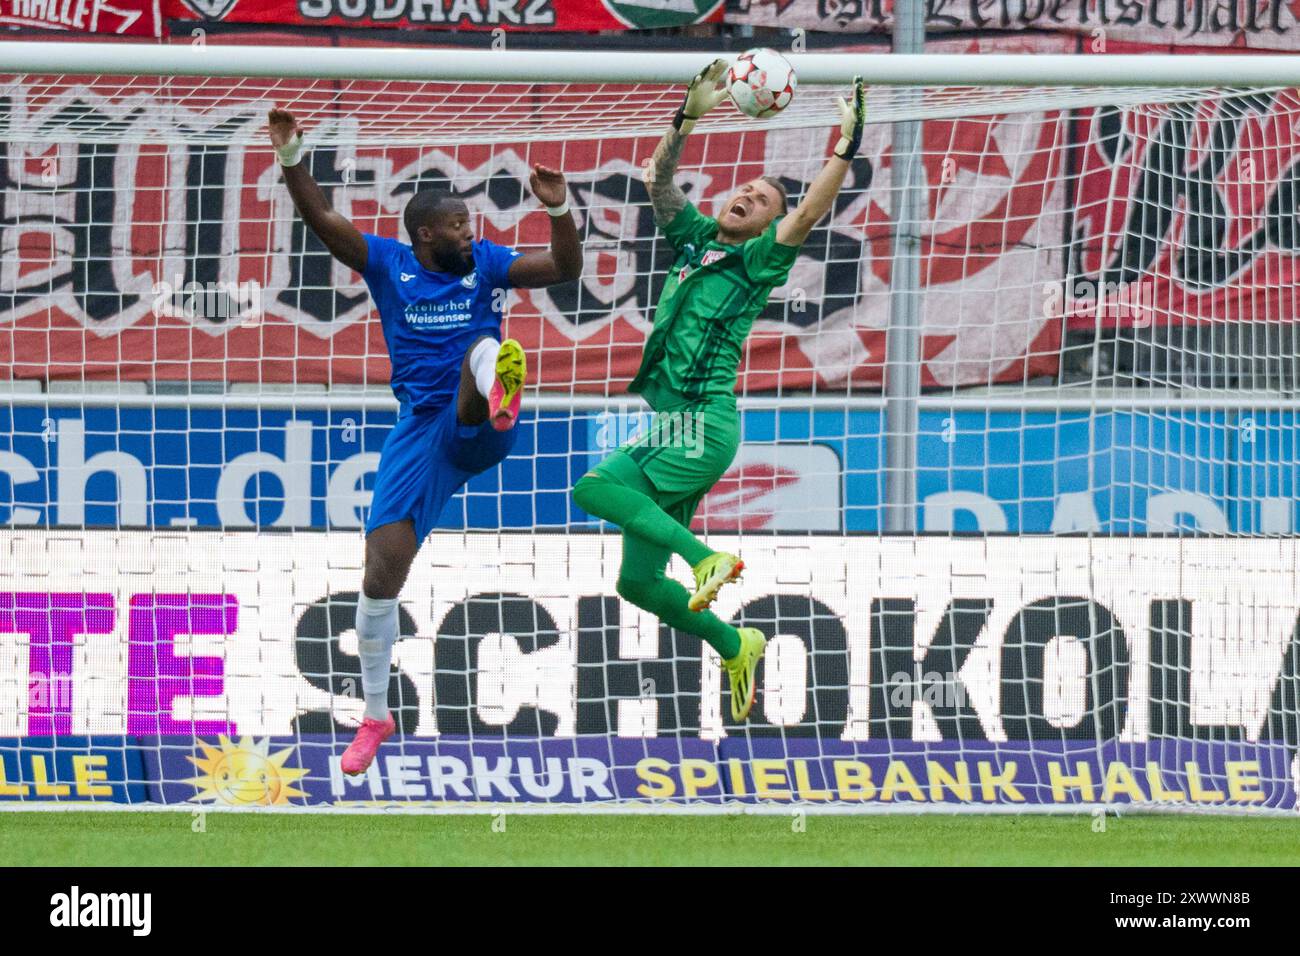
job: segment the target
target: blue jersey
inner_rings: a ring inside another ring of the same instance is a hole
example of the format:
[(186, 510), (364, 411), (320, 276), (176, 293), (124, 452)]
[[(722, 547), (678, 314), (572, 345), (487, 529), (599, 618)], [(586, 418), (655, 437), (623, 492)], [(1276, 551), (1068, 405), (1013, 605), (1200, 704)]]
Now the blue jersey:
[(402, 415), (413, 409), (430, 410), (444, 407), (453, 401), (459, 386), (462, 362), (471, 343), (484, 333), (499, 339), (510, 264), (520, 253), (482, 238), (473, 243), (474, 270), (465, 276), (432, 271), (421, 265), (409, 244), (364, 233), (368, 249), (367, 266), (362, 274), (378, 310), (392, 367), (391, 386), (402, 407)]

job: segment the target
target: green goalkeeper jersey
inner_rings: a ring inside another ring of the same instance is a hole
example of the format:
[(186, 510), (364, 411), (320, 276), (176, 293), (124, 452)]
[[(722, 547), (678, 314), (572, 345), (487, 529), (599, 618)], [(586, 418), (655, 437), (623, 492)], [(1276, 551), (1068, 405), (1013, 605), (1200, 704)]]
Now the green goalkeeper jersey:
[(656, 410), (723, 396), (733, 399), (744, 344), (755, 318), (766, 304), (772, 290), (786, 281), (799, 249), (776, 242), (777, 219), (763, 234), (736, 246), (717, 241), (718, 223), (689, 202), (662, 231), (677, 253), (659, 299), (639, 371), (629, 386), (629, 392), (638, 393)]

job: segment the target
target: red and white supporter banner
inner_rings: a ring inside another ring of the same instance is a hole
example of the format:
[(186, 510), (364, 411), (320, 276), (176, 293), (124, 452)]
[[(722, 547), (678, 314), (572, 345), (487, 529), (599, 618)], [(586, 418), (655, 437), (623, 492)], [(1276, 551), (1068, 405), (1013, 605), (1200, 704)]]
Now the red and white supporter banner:
[(270, 27), (365, 27), (395, 29), (441, 29), (555, 31), (583, 32), (673, 27), (721, 20), (724, 0), (499, 0), (162, 0), (167, 17), (178, 20), (200, 20), (263, 25)]
[[(1063, 323), (1081, 327), (1209, 322), (1294, 322), (1299, 315), (1300, 231), (1295, 227), (1300, 177), (1300, 93), (1286, 91), (1171, 105), (1027, 112), (926, 120), (922, 139), (929, 214), (920, 234), (924, 385), (940, 388), (1056, 373)], [(120, 142), (4, 143), (0, 207), (0, 377), (353, 384), (386, 382), (389, 364), (365, 286), (300, 226), (264, 138), (265, 104), (231, 85), (205, 84), (205, 95), (221, 92), (220, 116), (231, 142), (193, 143), (192, 126), (216, 121), (175, 110), (143, 115), (112, 78), (42, 85), (39, 98), (13, 88), (11, 118), (34, 129), (89, 109), (79, 122), (140, 125)], [(450, 189), (470, 205), (480, 235), (521, 248), (546, 247), (550, 222), (525, 186), (533, 162), (565, 169), (585, 243), (585, 271), (579, 283), (512, 294), (507, 329), (531, 351), (538, 382), (555, 391), (620, 394), (636, 369), (670, 253), (654, 228), (640, 172), (657, 136), (450, 146), (315, 146), (311, 166), (333, 204), (365, 230), (404, 239), (399, 217), (412, 191), (428, 184)], [(785, 286), (776, 290), (750, 338), (740, 384), (746, 392), (878, 386), (889, 318), (894, 162), (886, 123), (871, 125), (832, 215), (808, 238)], [(764, 173), (780, 177), (795, 198), (817, 174), (831, 145), (833, 130), (762, 130), (692, 136), (681, 164), (681, 184), (707, 214), (740, 184)], [(1069, 48), (1068, 36), (1006, 36), (934, 42), (935, 50), (1045, 52)], [(221, 310), (177, 310), (163, 288), (225, 288)], [(320, 126), (317, 143), (350, 141)], [(1144, 52), (1151, 47), (1118, 45), (1116, 52)], [(330, 121), (346, 135), (350, 117)]]
[[(1109, 43), (1117, 41), (1264, 49), (1290, 51), (1300, 46), (1300, 3), (1295, 0), (926, 0), (926, 31), (931, 35), (957, 31), (1044, 31), (1080, 35), (1089, 52), (1106, 52)], [(893, 0), (729, 0), (725, 20), (733, 24), (819, 31), (889, 34), (893, 25)]]
[[(60, 122), (71, 104), (88, 104), (104, 122), (141, 124), (138, 143), (2, 144), (10, 177), (0, 190), (0, 377), (342, 384), (386, 382), (388, 366), (381, 330), (360, 277), (335, 262), (298, 221), (264, 137), (265, 107), (232, 83), (219, 106), (230, 145), (186, 143), (187, 130), (166, 125), (211, 122), (176, 110), (143, 117), (109, 80), (43, 88), (40, 98), (15, 98), (13, 112), (24, 123)], [(547, 245), (550, 221), (526, 189), (529, 166), (539, 162), (565, 170), (586, 245), (583, 279), (554, 289), (512, 293), (507, 329), (531, 351), (539, 383), (554, 390), (619, 394), (635, 371), (670, 253), (654, 229), (640, 172), (658, 137), (618, 138), (436, 147), (319, 145), (310, 152), (312, 171), (337, 209), (367, 231), (403, 238), (400, 213), (413, 190), (426, 184), (450, 188), (470, 205), (480, 236), (529, 249)], [(926, 122), (924, 135), (931, 220), (922, 231), (925, 384), (981, 384), (1056, 371), (1061, 317), (1044, 312), (1042, 289), (1063, 279), (1065, 114), (1049, 111)], [(873, 125), (832, 215), (809, 238), (785, 288), (778, 289), (750, 339), (741, 385), (748, 391), (880, 384), (889, 306), (892, 168), (887, 125)], [(779, 175), (796, 198), (821, 168), (836, 133), (831, 129), (763, 131), (692, 136), (681, 164), (682, 186), (710, 214), (736, 186), (762, 174)], [(1062, 37), (1003, 37), (984, 41), (945, 41), (956, 50), (1060, 51), (1069, 41)], [(159, 289), (220, 286), (223, 308), (182, 311)]]
[[(1146, 326), (1198, 322), (1295, 322), (1300, 315), (1300, 230), (1296, 230), (1300, 182), (1300, 94), (1294, 89), (1234, 97), (1208, 97), (1198, 103), (1082, 111), (1071, 137), (1080, 144), (1072, 262), (1062, 291), (1048, 290), (1049, 312), (1064, 312), (1070, 327)], [(1149, 53), (1149, 46), (1121, 46), (1114, 52)]]
[(0, 0), (0, 27), (11, 27), (52, 30), (77, 34), (161, 37), (163, 20), (160, 5), (165, 0)]

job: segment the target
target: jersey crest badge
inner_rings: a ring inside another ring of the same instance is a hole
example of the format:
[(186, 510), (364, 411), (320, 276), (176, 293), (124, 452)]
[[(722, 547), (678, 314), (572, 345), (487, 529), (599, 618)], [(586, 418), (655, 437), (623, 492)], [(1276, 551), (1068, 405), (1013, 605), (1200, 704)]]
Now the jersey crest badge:
[(461, 283), (462, 286), (468, 289), (472, 289), (476, 287), (478, 281), (477, 272), (473, 271), (462, 278)]
[(723, 258), (728, 254), (724, 251), (720, 250), (707, 250), (704, 254), (701, 260), (701, 266), (706, 266)]

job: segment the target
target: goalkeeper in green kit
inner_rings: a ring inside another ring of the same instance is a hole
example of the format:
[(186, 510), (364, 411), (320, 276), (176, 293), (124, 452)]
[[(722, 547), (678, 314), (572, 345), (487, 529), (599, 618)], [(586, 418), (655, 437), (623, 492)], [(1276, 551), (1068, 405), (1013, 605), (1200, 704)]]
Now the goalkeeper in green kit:
[[(738, 449), (740, 426), (735, 389), (745, 339), (773, 289), (784, 283), (810, 230), (831, 208), (861, 141), (865, 117), (863, 81), (855, 77), (850, 104), (840, 100), (841, 134), (831, 156), (796, 208), (787, 214), (785, 191), (777, 179), (762, 177), (744, 184), (727, 199), (717, 219), (702, 215), (672, 180), (684, 143), (695, 123), (727, 95), (717, 87), (728, 65), (719, 59), (697, 75), (647, 168), (646, 179), (656, 224), (677, 253), (657, 306), (639, 371), (628, 390), (642, 395), (657, 414), (646, 434), (609, 456), (577, 483), (572, 497), (583, 510), (622, 528), (624, 552), (616, 589), (621, 597), (676, 629), (702, 638), (719, 653), (730, 682), (732, 719), (746, 719), (754, 703), (756, 670), (767, 640), (757, 628), (736, 628), (707, 610), (723, 584), (737, 579), (744, 565), (738, 556), (711, 550), (688, 530), (699, 502), (729, 467)], [(673, 553), (681, 556), (694, 568), (694, 594), (664, 574)]]

